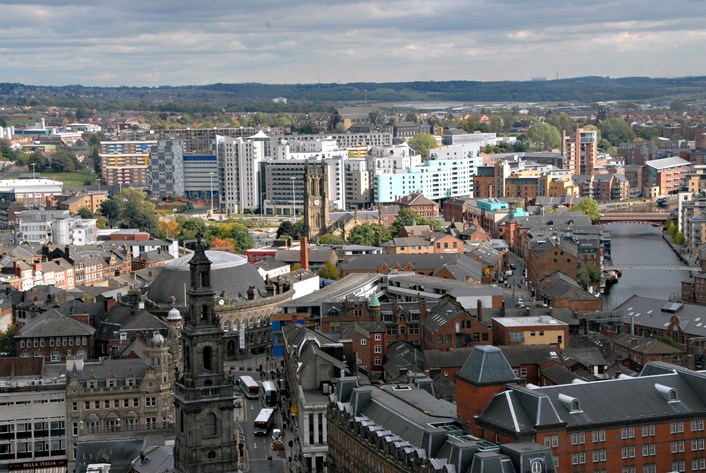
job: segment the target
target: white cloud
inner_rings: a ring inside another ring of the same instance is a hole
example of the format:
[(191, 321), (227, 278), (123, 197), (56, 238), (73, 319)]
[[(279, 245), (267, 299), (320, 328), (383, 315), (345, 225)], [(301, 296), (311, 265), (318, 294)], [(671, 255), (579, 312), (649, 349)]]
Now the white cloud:
[(582, 2), (547, 0), (448, 0), (440, 3), (423, 0), (306, 0), (302, 3), (280, 0), (245, 0), (235, 3), (218, 0), (152, 2), (137, 0), (80, 2), (76, 0), (0, 0), (0, 61), (3, 81), (38, 84), (167, 85), (247, 81), (276, 82), (441, 80), (450, 79), (487, 80), (528, 79), (533, 76), (628, 75), (704, 75), (699, 58), (706, 45), (706, 3), (701, 0), (635, 0)]

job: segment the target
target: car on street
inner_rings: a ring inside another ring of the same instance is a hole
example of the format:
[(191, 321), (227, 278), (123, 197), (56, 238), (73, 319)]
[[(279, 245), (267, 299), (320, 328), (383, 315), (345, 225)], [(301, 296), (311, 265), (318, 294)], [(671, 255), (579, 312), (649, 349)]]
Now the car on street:
[(516, 265), (513, 263), (512, 262), (509, 266), (511, 270), (515, 270), (516, 269)]
[(284, 437), (282, 431), (279, 429), (273, 429), (272, 434), (272, 440), (271, 444), (272, 450), (284, 450)]
[(513, 271), (511, 270), (507, 270), (506, 272), (505, 270), (504, 276), (507, 278), (512, 277), (513, 273)]

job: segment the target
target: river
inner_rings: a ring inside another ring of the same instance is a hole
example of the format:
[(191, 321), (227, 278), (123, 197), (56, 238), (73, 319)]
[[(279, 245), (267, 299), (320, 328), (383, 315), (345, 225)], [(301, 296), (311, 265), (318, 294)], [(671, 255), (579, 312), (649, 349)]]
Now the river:
[[(649, 225), (637, 224), (611, 224), (604, 227), (611, 233), (612, 251), (612, 266), (631, 265), (684, 265), (661, 236), (662, 228)], [(622, 276), (617, 284), (612, 287), (609, 294), (605, 299), (604, 308), (609, 310), (615, 308), (633, 295), (663, 299), (667, 299), (674, 293), (681, 296), (681, 281), (689, 279), (689, 271), (673, 270), (657, 270), (631, 269), (622, 269)]]

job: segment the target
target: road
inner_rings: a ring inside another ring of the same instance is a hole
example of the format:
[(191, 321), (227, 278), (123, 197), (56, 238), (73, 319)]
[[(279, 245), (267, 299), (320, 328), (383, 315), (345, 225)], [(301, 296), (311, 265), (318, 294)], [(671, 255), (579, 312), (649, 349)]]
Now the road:
[(518, 296), (522, 295), (525, 303), (531, 301), (530, 292), (524, 277), (523, 278), (524, 260), (512, 252), (509, 252), (509, 262), (515, 265), (516, 269), (513, 272), (512, 276), (506, 279), (505, 283), (501, 286), (505, 288), (505, 305), (509, 308), (515, 308), (518, 306), (517, 301)]
[[(265, 436), (255, 436), (253, 423), (262, 406), (260, 399), (243, 399), (241, 406), (234, 409), (234, 417), (237, 429), (241, 431), (245, 446), (243, 458), (239, 466), (242, 472), (261, 472), (286, 473), (287, 460), (283, 450), (275, 451), (271, 450), (271, 431)], [(248, 375), (259, 381), (260, 376), (258, 371), (243, 371), (235, 370), (230, 372), (235, 380), (242, 375)], [(282, 429), (282, 418), (280, 409), (276, 410), (273, 428)]]

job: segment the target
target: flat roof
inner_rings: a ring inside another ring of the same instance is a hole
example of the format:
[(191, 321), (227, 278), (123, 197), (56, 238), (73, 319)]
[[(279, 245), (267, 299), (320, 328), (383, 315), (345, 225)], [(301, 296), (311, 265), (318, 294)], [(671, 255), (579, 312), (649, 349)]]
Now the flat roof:
[(503, 317), (493, 318), (492, 320), (503, 326), (508, 327), (551, 326), (567, 326), (569, 325), (548, 315), (541, 315), (539, 316), (513, 317)]

